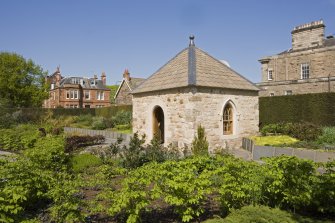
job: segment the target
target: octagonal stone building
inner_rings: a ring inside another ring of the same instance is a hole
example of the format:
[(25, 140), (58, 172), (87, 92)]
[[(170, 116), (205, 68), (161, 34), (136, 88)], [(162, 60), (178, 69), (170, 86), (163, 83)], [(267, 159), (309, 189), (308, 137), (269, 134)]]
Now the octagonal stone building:
[(239, 148), (241, 145), (241, 138), (247, 136), (258, 134), (259, 115), (258, 104), (258, 93), (259, 89), (252, 83), (226, 65), (195, 46), (194, 41), (194, 37), (190, 37), (190, 43), (188, 47), (180, 52), (146, 80), (133, 91), (133, 131), (137, 132), (141, 135), (145, 134), (148, 143), (155, 135), (159, 137), (165, 146), (171, 144), (179, 147), (190, 146), (200, 124), (205, 128), (206, 136), (209, 143), (210, 150), (220, 147), (225, 148)]

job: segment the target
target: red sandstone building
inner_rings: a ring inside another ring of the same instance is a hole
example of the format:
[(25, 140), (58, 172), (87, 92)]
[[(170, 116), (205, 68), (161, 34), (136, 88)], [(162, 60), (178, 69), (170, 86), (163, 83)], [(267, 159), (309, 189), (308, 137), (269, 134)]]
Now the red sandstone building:
[(93, 78), (75, 77), (62, 77), (58, 66), (56, 72), (46, 78), (48, 83), (50, 84), (49, 99), (45, 100), (42, 107), (49, 108), (55, 108), (59, 107), (68, 108), (93, 108), (108, 107), (111, 105), (110, 100), (110, 90), (106, 86), (106, 76), (104, 72), (102, 73), (100, 81), (95, 74)]

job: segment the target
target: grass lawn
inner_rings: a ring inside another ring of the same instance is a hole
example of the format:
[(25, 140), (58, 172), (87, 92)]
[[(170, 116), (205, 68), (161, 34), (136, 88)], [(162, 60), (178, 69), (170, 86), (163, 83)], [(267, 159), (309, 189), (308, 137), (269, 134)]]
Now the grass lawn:
[(255, 136), (251, 137), (255, 144), (261, 146), (274, 146), (286, 144), (287, 145), (296, 144), (294, 143), (299, 142), (299, 140), (286, 135), (278, 135), (276, 136)]

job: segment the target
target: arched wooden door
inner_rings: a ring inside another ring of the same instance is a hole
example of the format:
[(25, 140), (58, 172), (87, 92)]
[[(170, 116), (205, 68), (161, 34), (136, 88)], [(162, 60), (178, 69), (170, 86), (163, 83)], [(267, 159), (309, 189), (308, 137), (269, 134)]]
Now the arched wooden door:
[(156, 106), (153, 111), (153, 137), (157, 137), (157, 138), (163, 145), (164, 141), (164, 113), (161, 107), (160, 106)]

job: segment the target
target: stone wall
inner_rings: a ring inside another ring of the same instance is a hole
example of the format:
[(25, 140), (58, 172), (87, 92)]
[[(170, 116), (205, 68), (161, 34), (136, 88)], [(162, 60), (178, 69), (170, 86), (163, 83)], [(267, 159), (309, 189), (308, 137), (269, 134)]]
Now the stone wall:
[[(310, 69), (310, 78), (318, 78), (322, 77), (335, 76), (335, 47), (329, 47), (329, 48), (310, 50), (292, 53), (287, 53), (270, 57), (268, 57), (270, 62), (262, 64), (262, 82), (286, 81), (287, 80), (296, 80), (301, 79), (301, 63), (309, 63)], [(273, 70), (273, 81), (268, 80), (267, 72), (269, 68)]]
[[(262, 62), (262, 66), (261, 70), (262, 74), (262, 82), (258, 85), (262, 90), (259, 96), (269, 96), (271, 92), (276, 95), (285, 95), (285, 90), (292, 90), (293, 94), (316, 93), (334, 91), (334, 86), (332, 82), (329, 89), (328, 77), (335, 78), (335, 47), (329, 47), (325, 48), (297, 52), (286, 53), (270, 57), (267, 58), (266, 62)], [(301, 63), (308, 63), (310, 68), (309, 79), (301, 80)], [(268, 70), (273, 69), (273, 80), (268, 80)]]
[(262, 97), (268, 97), (272, 93), (276, 96), (286, 95), (285, 91), (292, 91), (292, 95), (299, 94), (318, 93), (331, 92), (335, 92), (335, 77), (331, 77), (329, 78), (322, 78), (302, 80), (290, 81), (279, 82), (273, 83), (263, 83), (257, 84), (261, 89), (261, 91), (259, 91), (259, 96)]
[(125, 81), (124, 82), (123, 80), (122, 85), (118, 93), (116, 98), (115, 99), (115, 103), (121, 105), (131, 105), (132, 103), (132, 97), (131, 92)]
[[(165, 142), (165, 146), (171, 143), (180, 147), (190, 146), (199, 125), (201, 125), (205, 128), (207, 139), (212, 150), (217, 147), (232, 148), (239, 148), (241, 145), (241, 137), (246, 136), (255, 135), (258, 131), (259, 118), (258, 107), (258, 93), (249, 91), (237, 90), (231, 90), (204, 88), (183, 88), (163, 91), (157, 93), (146, 93), (133, 95), (133, 131), (147, 136), (147, 143), (151, 140), (153, 135), (152, 128), (153, 119), (152, 114), (155, 106), (159, 106), (164, 110)], [(222, 111), (227, 101), (232, 103), (234, 111), (234, 135), (223, 135)]]

